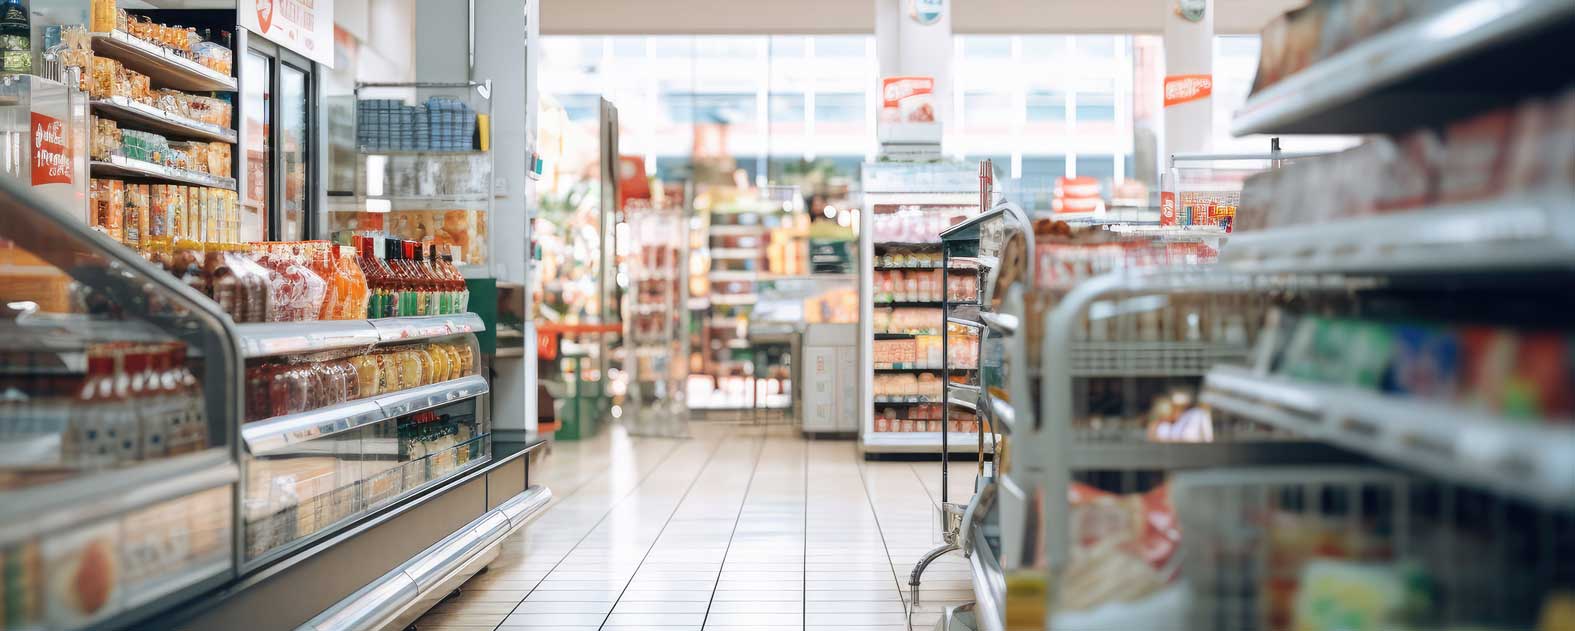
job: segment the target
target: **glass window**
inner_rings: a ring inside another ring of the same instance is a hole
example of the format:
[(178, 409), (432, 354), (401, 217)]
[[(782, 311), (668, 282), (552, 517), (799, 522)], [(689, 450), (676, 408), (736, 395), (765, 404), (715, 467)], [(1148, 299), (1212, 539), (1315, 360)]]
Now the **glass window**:
[(1115, 121), (1115, 109), (1114, 95), (1107, 93), (1077, 93), (1076, 117), (1079, 122), (1104, 121)]
[(810, 38), (802, 36), (771, 36), (769, 53), (773, 59), (802, 58), (806, 55)]
[(822, 58), (853, 58), (866, 56), (871, 38), (866, 36), (819, 36), (814, 38), (815, 56)]
[(1080, 177), (1093, 177), (1108, 185), (1115, 172), (1114, 157), (1110, 155), (1089, 154), (1077, 155), (1076, 162), (1076, 175)]
[(963, 118), (965, 127), (1006, 127), (1012, 119), (1012, 106), (1010, 94), (999, 92), (966, 92), (963, 98)]
[(1067, 157), (1063, 155), (1024, 155), (1022, 161), (1022, 171), (1021, 176), (1025, 181), (1040, 180), (1059, 177), (1066, 175)]
[(1043, 35), (1021, 37), (1023, 56), (1024, 60), (1033, 63), (1039, 63), (1059, 57), (1065, 57), (1068, 53), (1068, 45), (1072, 38), (1068, 36)]
[(599, 96), (594, 94), (565, 94), (557, 96), (558, 103), (564, 108), (568, 118), (572, 121), (596, 121), (599, 114)]
[(968, 58), (1010, 58), (1012, 49), (1012, 38), (1008, 36), (968, 36), (963, 39), (963, 55)]
[(647, 39), (643, 37), (607, 37), (611, 45), (613, 57), (626, 59), (635, 58), (642, 58), (646, 56), (646, 45)]
[(242, 60), (243, 102), (241, 110), (245, 115), (241, 132), (245, 137), (247, 151), (244, 161), (246, 188), (241, 198), (244, 209), (243, 228), (246, 233), (263, 239), (270, 204), (273, 172), (271, 167), (269, 138), (271, 123), (271, 104), (272, 64), (268, 56), (248, 50)]
[(773, 94), (768, 98), (769, 120), (773, 123), (805, 123), (805, 96), (801, 93), (795, 94)]
[(1067, 93), (1056, 90), (1032, 90), (1027, 93), (1027, 120), (1034, 122), (1064, 122), (1066, 115), (1066, 105)]
[(816, 94), (815, 113), (816, 122), (852, 122), (865, 120), (865, 95), (861, 93), (835, 93), (827, 94)]

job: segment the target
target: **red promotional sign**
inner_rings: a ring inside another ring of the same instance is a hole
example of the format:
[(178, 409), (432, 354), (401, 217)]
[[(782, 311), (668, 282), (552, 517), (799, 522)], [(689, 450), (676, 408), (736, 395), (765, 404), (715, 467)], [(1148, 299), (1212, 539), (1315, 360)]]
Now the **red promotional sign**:
[(1177, 205), (1176, 194), (1173, 192), (1161, 192), (1161, 210), (1160, 225), (1165, 226), (1173, 226), (1177, 224)]
[(933, 77), (910, 76), (886, 77), (882, 81), (882, 108), (880, 114), (882, 122), (892, 122), (929, 123), (935, 121), (934, 89), (935, 81)]
[(1164, 107), (1168, 108), (1179, 104), (1209, 98), (1212, 94), (1212, 75), (1200, 74), (1196, 75), (1181, 75), (1167, 76), (1164, 81), (1163, 91), (1164, 99)]
[(73, 180), (71, 148), (66, 139), (66, 128), (61, 120), (36, 112), (31, 112), (32, 161), (31, 168), (33, 186), (49, 184), (71, 184)]
[(274, 8), (272, 0), (257, 0), (256, 5), (257, 20), (260, 30), (260, 34), (267, 34), (271, 28), (274, 12)]

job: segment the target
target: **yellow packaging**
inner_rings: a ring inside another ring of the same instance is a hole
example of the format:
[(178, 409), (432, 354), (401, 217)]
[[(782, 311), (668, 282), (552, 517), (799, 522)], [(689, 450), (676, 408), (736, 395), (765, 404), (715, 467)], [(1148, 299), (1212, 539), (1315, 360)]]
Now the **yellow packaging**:
[(116, 0), (92, 0), (90, 22), (90, 31), (100, 33), (112, 31), (116, 28), (117, 5)]

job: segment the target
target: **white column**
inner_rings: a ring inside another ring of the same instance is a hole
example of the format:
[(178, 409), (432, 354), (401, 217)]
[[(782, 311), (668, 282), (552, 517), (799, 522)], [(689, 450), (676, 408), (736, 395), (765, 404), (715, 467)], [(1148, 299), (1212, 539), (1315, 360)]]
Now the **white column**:
[[(1163, 3), (1164, 17), (1163, 28), (1165, 65), (1164, 76), (1169, 77), (1188, 75), (1206, 75), (1212, 78), (1212, 56), (1215, 16), (1215, 0), (1167, 0)], [(1168, 169), (1169, 155), (1177, 153), (1209, 152), (1213, 135), (1212, 96), (1164, 108), (1164, 126), (1161, 138), (1161, 169)], [(1184, 18), (1177, 8), (1182, 5), (1200, 5), (1204, 7), (1201, 19), (1194, 21)]]
[[(937, 119), (944, 128), (951, 124), (953, 86), (952, 79), (952, 33), (951, 10), (954, 0), (873, 0), (875, 7), (876, 44), (881, 77), (902, 76), (929, 76), (935, 79), (934, 99)], [(914, 17), (912, 11), (915, 2), (939, 7), (939, 18), (933, 24), (924, 24)]]

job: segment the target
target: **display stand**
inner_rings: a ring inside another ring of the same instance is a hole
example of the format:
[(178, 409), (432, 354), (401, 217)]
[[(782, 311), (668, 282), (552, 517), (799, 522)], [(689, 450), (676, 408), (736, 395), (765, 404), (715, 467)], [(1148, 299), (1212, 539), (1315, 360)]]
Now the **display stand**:
[[(953, 222), (978, 215), (980, 196), (978, 166), (961, 164), (871, 163), (864, 167), (864, 216), (871, 219), (859, 232), (861, 269), (859, 334), (860, 360), (862, 367), (860, 449), (867, 456), (888, 453), (948, 453), (974, 450), (975, 433), (947, 432), (938, 413), (934, 419), (913, 419), (911, 406), (940, 401), (945, 389), (939, 378), (945, 363), (941, 335), (946, 325), (940, 283), (936, 282), (931, 295), (913, 291), (906, 281), (940, 268), (942, 254), (939, 233)], [(892, 399), (891, 393), (876, 393), (876, 376), (913, 375), (917, 379), (928, 375), (935, 380), (934, 393), (896, 392), (897, 397), (933, 396), (934, 401)], [(877, 331), (875, 309), (894, 316), (902, 310), (933, 310), (933, 317), (912, 311), (914, 324), (891, 324)], [(877, 275), (893, 281), (890, 287), (882, 287), (877, 303)], [(920, 354), (919, 347), (933, 343), (933, 350)]]
[(631, 290), (625, 293), (624, 335), (634, 359), (629, 364), (631, 386), (624, 410), (625, 425), (636, 435), (688, 437), (683, 371), (687, 368), (687, 291), (687, 266), (683, 217), (676, 209), (656, 210), (646, 207), (626, 209), (632, 239), (630, 260)]

